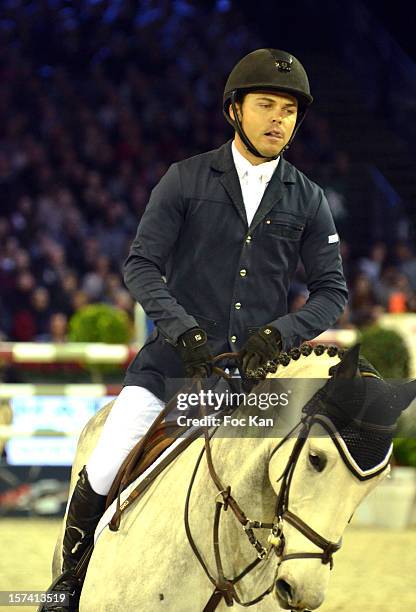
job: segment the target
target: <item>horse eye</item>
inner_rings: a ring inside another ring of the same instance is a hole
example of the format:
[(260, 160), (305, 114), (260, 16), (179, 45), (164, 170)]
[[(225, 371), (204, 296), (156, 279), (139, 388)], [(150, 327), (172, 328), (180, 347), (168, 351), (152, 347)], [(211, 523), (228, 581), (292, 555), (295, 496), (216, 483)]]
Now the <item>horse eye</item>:
[(311, 452), (310, 454), (309, 452), (309, 461), (312, 466), (316, 471), (321, 472), (322, 472), (326, 464), (326, 462), (325, 458), (317, 454)]

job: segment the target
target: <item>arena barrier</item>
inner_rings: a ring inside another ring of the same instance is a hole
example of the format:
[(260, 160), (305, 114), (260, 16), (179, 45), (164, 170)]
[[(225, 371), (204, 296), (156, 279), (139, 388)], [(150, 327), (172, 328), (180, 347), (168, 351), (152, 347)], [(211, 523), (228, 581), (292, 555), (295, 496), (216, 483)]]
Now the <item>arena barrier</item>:
[(9, 364), (42, 363), (65, 363), (88, 364), (106, 364), (121, 365), (126, 364), (134, 357), (139, 347), (114, 344), (96, 343), (73, 343), (69, 342), (64, 344), (42, 343), (22, 343), (0, 342), (0, 364)]

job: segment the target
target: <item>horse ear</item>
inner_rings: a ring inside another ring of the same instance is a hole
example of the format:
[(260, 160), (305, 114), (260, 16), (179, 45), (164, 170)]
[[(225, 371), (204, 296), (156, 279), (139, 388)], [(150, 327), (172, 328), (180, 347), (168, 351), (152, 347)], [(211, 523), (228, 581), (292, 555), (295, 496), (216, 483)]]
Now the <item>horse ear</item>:
[(335, 376), (336, 379), (340, 378), (345, 379), (352, 379), (359, 375), (359, 371), (358, 367), (360, 350), (360, 344), (358, 343), (352, 347), (345, 352), (340, 362), (336, 367)]

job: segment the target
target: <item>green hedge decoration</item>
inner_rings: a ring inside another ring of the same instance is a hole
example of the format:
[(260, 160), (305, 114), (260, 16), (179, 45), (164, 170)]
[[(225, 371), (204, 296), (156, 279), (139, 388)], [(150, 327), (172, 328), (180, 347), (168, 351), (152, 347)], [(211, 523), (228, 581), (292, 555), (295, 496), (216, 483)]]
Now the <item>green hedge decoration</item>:
[(126, 344), (131, 340), (132, 334), (132, 326), (127, 313), (110, 305), (100, 304), (90, 304), (78, 310), (71, 318), (69, 322), (69, 340), (75, 342), (100, 342), (112, 344)]
[(395, 438), (393, 444), (394, 452), (394, 456), (396, 461), (398, 465), (416, 467), (416, 438)]
[(409, 352), (404, 340), (396, 331), (387, 329), (374, 325), (363, 330), (360, 338), (361, 346), (361, 353), (381, 374), (386, 379), (400, 379), (409, 377), (410, 369), (410, 357)]

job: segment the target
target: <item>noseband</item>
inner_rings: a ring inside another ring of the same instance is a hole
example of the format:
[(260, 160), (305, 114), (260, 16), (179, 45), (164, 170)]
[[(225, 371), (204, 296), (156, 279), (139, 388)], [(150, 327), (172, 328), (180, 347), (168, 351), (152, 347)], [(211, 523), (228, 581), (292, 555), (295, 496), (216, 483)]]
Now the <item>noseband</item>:
[[(205, 444), (197, 460), (188, 490), (185, 507), (185, 530), (191, 547), (205, 573), (215, 588), (203, 612), (213, 612), (224, 598), (228, 607), (232, 607), (235, 600), (241, 606), (248, 607), (256, 604), (273, 591), (274, 582), (259, 596), (247, 602), (242, 602), (235, 590), (235, 584), (262, 562), (268, 560), (272, 551), (279, 557), (278, 567), (284, 562), (292, 559), (313, 558), (321, 559), (322, 564), (328, 564), (333, 569), (333, 554), (341, 548), (341, 540), (337, 543), (328, 540), (319, 534), (300, 518), (289, 510), (289, 497), (290, 487), (296, 465), (313, 423), (315, 410), (309, 410), (296, 425), (279, 443), (272, 451), (270, 459), (299, 428), (299, 433), (284, 471), (280, 479), (281, 483), (276, 503), (273, 523), (249, 520), (231, 493), (231, 486), (224, 486), (213, 465), (210, 442), (213, 433), (209, 436), (208, 427), (204, 429)], [(206, 454), (209, 473), (218, 491), (215, 502), (216, 506), (213, 527), (213, 543), (217, 574), (217, 579), (211, 575), (192, 537), (189, 522), (189, 505), (193, 484), (204, 453)], [(219, 544), (219, 528), (222, 511), (226, 511), (229, 507), (242, 526), (245, 534), (258, 555), (240, 574), (232, 579), (227, 579), (224, 574)], [(285, 521), (301, 533), (323, 552), (304, 552), (285, 554), (285, 542), (283, 527)], [(254, 534), (254, 529), (269, 529), (268, 546), (264, 547)], [(323, 388), (314, 395), (308, 405), (322, 402)]]

